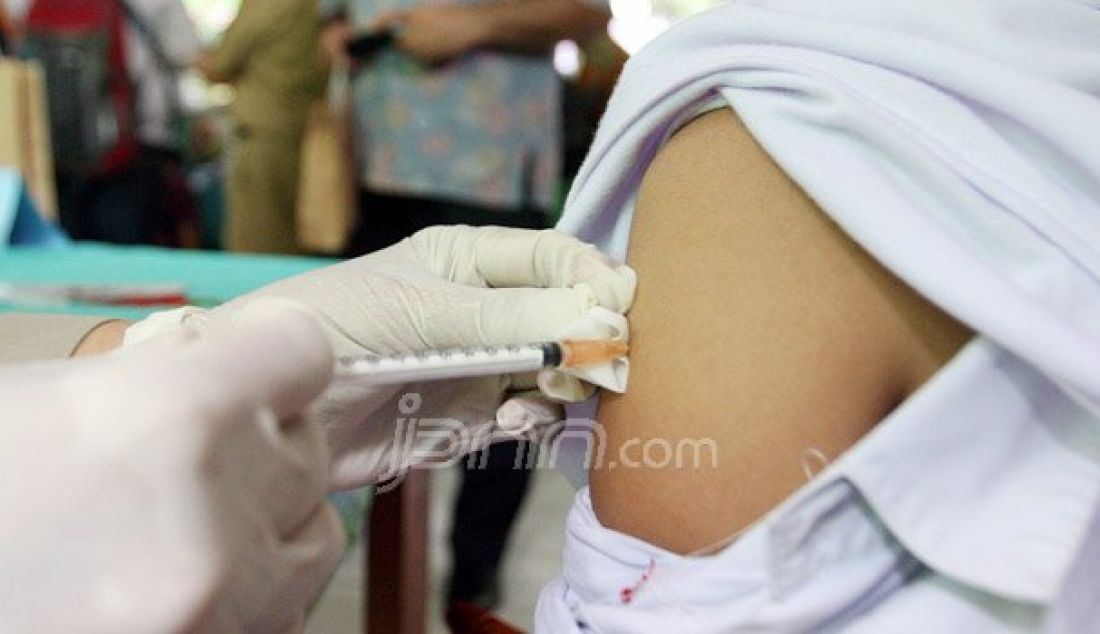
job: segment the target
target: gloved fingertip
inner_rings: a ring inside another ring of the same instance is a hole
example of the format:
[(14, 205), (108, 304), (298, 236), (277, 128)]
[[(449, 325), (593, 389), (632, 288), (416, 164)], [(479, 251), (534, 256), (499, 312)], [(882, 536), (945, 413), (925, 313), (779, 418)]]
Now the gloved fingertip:
[(510, 433), (518, 433), (528, 431), (537, 427), (557, 422), (564, 417), (564, 410), (560, 405), (540, 396), (526, 395), (510, 399), (499, 407), (496, 414), (497, 426), (503, 431)]
[(271, 403), (273, 411), (281, 418), (298, 412), (330, 384), (335, 367), (334, 354), (321, 326), (311, 311), (299, 303), (288, 300), (264, 298), (224, 312), (217, 309), (211, 312), (209, 327), (202, 340), (202, 356), (207, 359), (209, 368), (250, 386)]
[(575, 285), (575, 289), (584, 289), (591, 294), (593, 299), (587, 308), (598, 305), (621, 314), (625, 313), (633, 303), (637, 285), (637, 276), (634, 270), (627, 265), (623, 264), (613, 268), (608, 268), (599, 274)]
[(617, 281), (614, 285), (616, 296), (620, 303), (621, 312), (628, 310), (634, 300), (636, 292), (638, 280), (636, 271), (628, 265), (622, 264), (616, 269)]
[(551, 370), (547, 370), (539, 373), (538, 378), (538, 386), (541, 393), (560, 402), (579, 402), (587, 400), (595, 393), (596, 388), (574, 377)]

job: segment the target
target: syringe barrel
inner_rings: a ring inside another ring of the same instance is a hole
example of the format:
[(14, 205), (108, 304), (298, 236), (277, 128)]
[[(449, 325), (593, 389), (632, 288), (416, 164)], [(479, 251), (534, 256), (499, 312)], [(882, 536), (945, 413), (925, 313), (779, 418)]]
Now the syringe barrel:
[(548, 365), (556, 365), (562, 356), (557, 345), (551, 343), (529, 345), (434, 351), (405, 355), (367, 356), (341, 359), (337, 372), (337, 378), (377, 385), (389, 385), (459, 378), (511, 374), (536, 371)]

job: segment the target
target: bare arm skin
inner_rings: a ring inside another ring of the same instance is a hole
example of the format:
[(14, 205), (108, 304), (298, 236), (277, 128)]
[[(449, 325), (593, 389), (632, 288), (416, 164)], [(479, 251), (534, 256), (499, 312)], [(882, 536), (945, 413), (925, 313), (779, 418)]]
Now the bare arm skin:
[(699, 467), (603, 468), (591, 472), (592, 503), (602, 524), (679, 553), (693, 552), (724, 540), (760, 517), (807, 481), (801, 457), (811, 448), (834, 460), (948, 361), (972, 334), (895, 278), (853, 242), (771, 161), (732, 112), (724, 110), (699, 117), (673, 137), (651, 165), (639, 192), (629, 258), (641, 281), (631, 318), (631, 386), (626, 396), (605, 396), (598, 416), (608, 435), (608, 455), (613, 461), (625, 445), (632, 461), (641, 461), (645, 441), (662, 438), (675, 448), (682, 439), (712, 439), (717, 450), (716, 467), (706, 458)]
[(605, 28), (610, 17), (606, 11), (584, 4), (578, 0), (529, 0), (523, 3), (509, 2), (499, 2), (475, 5), (474, 10), (478, 12), (486, 25), (486, 33), (480, 45), (520, 52), (538, 53), (548, 51), (559, 41), (564, 39), (587, 40)]
[(92, 356), (103, 354), (121, 347), (127, 329), (133, 322), (122, 320), (110, 320), (97, 326), (87, 333), (74, 350), (72, 354), (73, 357)]
[[(394, 11), (380, 16), (372, 28), (382, 28), (400, 25), (396, 43), (406, 53), (426, 64), (433, 65), (446, 63), (473, 49), (486, 48), (528, 54), (544, 54), (549, 52), (558, 41), (565, 39), (586, 40), (605, 28), (611, 15), (604, 10), (592, 7), (578, 0), (527, 0), (523, 2), (499, 1), (473, 5), (451, 4), (426, 4), (411, 9)], [(337, 44), (330, 44), (341, 36), (336, 24), (325, 30), (323, 38), (330, 53), (340, 55)], [(345, 26), (342, 37), (346, 40), (349, 35)]]

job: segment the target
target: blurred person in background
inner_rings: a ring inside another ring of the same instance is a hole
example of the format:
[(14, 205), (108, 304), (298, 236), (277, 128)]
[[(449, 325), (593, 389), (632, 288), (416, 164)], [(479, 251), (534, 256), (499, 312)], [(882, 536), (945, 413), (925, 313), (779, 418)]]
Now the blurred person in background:
[(563, 108), (563, 177), (566, 184), (570, 184), (577, 174), (592, 142), (611, 95), (629, 55), (608, 33), (603, 33), (583, 43), (579, 49), (581, 62), (578, 72), (564, 81)]
[(335, 58), (346, 58), (348, 40), (369, 31), (393, 30), (396, 45), (361, 61), (354, 87), (359, 149), (363, 156), (361, 218), (350, 248), (352, 254), (377, 250), (427, 226), (440, 223), (487, 224), (545, 227), (559, 181), (561, 162), (560, 80), (554, 69), (551, 54), (556, 43), (564, 39), (585, 40), (604, 29), (610, 15), (604, 2), (575, 0), (469, 1), (445, 2), (414, 0), (322, 0), (322, 11), (328, 23), (322, 35), (326, 51)]
[[(561, 39), (585, 40), (603, 31), (611, 15), (606, 2), (598, 0), (442, 1), (407, 0), (322, 0), (323, 44), (329, 57), (347, 62), (347, 42), (366, 33), (392, 30), (395, 44), (359, 61), (353, 87), (358, 149), (361, 158), (359, 223), (350, 241), (349, 256), (374, 251), (434, 224), (500, 225), (530, 228), (545, 228), (560, 180), (562, 158), (561, 83), (552, 63), (552, 50)], [(458, 605), (492, 608), (499, 604), (499, 570), (509, 533), (528, 487), (530, 471), (517, 467), (526, 461), (522, 444), (508, 443), (469, 459), (456, 505), (451, 537), (453, 564), (447, 599), (451, 625), (460, 629)]]
[(234, 123), (235, 146), (231, 149), (223, 246), (232, 251), (291, 254), (296, 252), (295, 210), (298, 198), (299, 166), (303, 129), (309, 106), (324, 90), (324, 79), (319, 52), (319, 25), (317, 0), (243, 0), (237, 17), (226, 31), (220, 44), (202, 58), (199, 67), (210, 81), (231, 83), (235, 90), (232, 112)]
[(61, 223), (73, 238), (129, 244), (147, 243), (190, 246), (196, 210), (182, 171), (184, 113), (179, 95), (180, 73), (194, 62), (202, 49), (193, 22), (180, 0), (3, 0), (12, 18), (22, 26), (22, 54), (42, 61), (47, 75), (47, 94), (57, 169)]
[(12, 53), (12, 44), (15, 38), (15, 28), (14, 24), (11, 20), (4, 5), (0, 4), (0, 55), (6, 55)]

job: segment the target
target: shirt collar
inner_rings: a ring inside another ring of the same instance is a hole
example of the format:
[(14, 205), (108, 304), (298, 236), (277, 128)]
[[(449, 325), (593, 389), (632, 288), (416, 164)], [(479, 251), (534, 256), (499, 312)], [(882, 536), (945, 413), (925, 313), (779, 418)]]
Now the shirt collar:
[(1029, 365), (980, 337), (965, 348), (945, 368), (848, 452), (778, 510), (772, 525), (782, 532), (804, 527), (807, 543), (830, 536), (814, 534), (822, 516), (836, 506), (820, 502), (838, 480), (849, 483), (906, 551), (931, 569), (983, 591), (1009, 599), (1050, 604), (1074, 558), (1100, 492), (1100, 424)]

